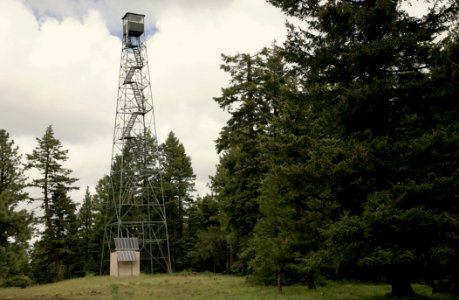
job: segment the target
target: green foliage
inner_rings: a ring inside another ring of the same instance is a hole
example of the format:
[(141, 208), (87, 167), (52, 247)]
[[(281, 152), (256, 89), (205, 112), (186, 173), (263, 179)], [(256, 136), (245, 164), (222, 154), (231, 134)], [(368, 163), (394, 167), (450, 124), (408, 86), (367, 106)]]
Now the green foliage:
[(89, 187), (87, 187), (83, 201), (83, 203), (78, 213), (77, 220), (78, 218), (78, 235), (81, 246), (78, 252), (82, 255), (82, 262), (83, 268), (82, 272), (93, 272), (97, 271), (98, 264), (94, 259), (93, 250), (94, 252), (94, 239), (95, 213), (93, 196), (89, 193)]
[[(122, 153), (113, 158), (110, 177), (111, 189), (109, 196), (118, 203), (142, 203), (146, 198), (158, 199), (162, 199), (162, 195), (159, 192), (153, 193), (152, 188), (159, 190), (159, 167), (157, 163), (158, 159), (157, 142), (149, 131), (145, 133), (145, 138), (136, 138), (128, 139), (124, 145)], [(137, 210), (130, 213), (134, 215), (136, 214), (145, 214)], [(116, 216), (113, 212), (110, 216)], [(136, 184), (142, 187), (136, 186)]]
[(193, 200), (191, 193), (194, 191), (194, 183), (196, 176), (193, 171), (191, 163), (191, 158), (185, 153), (185, 148), (173, 132), (170, 132), (166, 140), (159, 148), (162, 155), (161, 167), (163, 171), (162, 174), (164, 196), (171, 253), (172, 264), (176, 270), (181, 270), (186, 268), (185, 260), (186, 252), (190, 249), (187, 247), (190, 242), (189, 237), (186, 233), (185, 222), (189, 217), (187, 212)]
[(32, 268), (34, 275), (36, 281), (42, 283), (58, 281), (76, 276), (81, 272), (82, 265), (78, 265), (78, 254), (81, 248), (80, 241), (78, 235), (78, 226), (76, 216), (76, 206), (67, 195), (64, 188), (59, 188), (53, 192), (49, 209), (51, 222), (51, 226), (45, 229), (41, 239), (35, 243), (32, 255)]
[(0, 194), (7, 191), (12, 191), (15, 195), (16, 199), (15, 206), (20, 201), (25, 200), (28, 194), (24, 191), (26, 178), (25, 178), (21, 164), (21, 157), (18, 153), (18, 147), (15, 145), (14, 140), (10, 140), (9, 135), (5, 130), (1, 129), (0, 132)]
[(41, 239), (35, 242), (31, 257), (32, 270), (36, 281), (41, 282), (51, 282), (74, 276), (79, 268), (76, 264), (76, 254), (79, 248), (78, 227), (76, 216), (76, 204), (67, 196), (68, 190), (77, 189), (73, 185), (78, 179), (70, 177), (71, 170), (63, 168), (62, 163), (66, 161), (68, 150), (64, 150), (60, 141), (54, 137), (54, 131), (50, 125), (41, 139), (37, 138), (38, 145), (31, 154), (27, 156), (28, 163), (27, 167), (37, 169), (41, 176), (32, 180), (30, 186), (36, 187), (42, 190), (43, 198), (43, 223), (44, 227)]
[[(458, 144), (458, 126), (457, 85), (453, 84), (457, 77), (457, 34), (447, 32), (447, 28), (456, 22), (459, 6), (454, 1), (440, 1), (422, 18), (413, 17), (404, 12), (400, 1), (342, 1), (326, 2), (314, 1), (297, 2), (278, 0), (270, 2), (304, 21), (306, 31), (290, 25), (284, 53), (295, 74), (300, 80), (309, 113), (303, 126), (311, 128), (308, 134), (310, 140), (308, 154), (300, 164), (313, 183), (317, 183), (315, 190), (308, 192), (320, 201), (334, 200), (338, 205), (331, 212), (331, 226), (321, 226), (326, 238), (320, 260), (344, 276), (386, 279), (392, 283), (394, 295), (410, 294), (409, 280), (422, 278), (428, 281), (457, 272), (456, 262), (454, 250), (457, 246), (457, 227), (458, 221), (457, 196)], [(307, 171), (321, 165), (327, 166), (314, 175)], [(308, 182), (301, 186), (308, 189)]]
[(41, 189), (43, 195), (42, 202), (43, 200), (42, 206), (44, 210), (44, 215), (45, 225), (47, 228), (51, 227), (51, 218), (49, 210), (50, 204), (50, 199), (53, 192), (61, 186), (67, 190), (78, 189), (72, 185), (79, 179), (70, 177), (71, 171), (62, 167), (62, 163), (68, 159), (67, 155), (68, 150), (62, 149), (62, 145), (60, 141), (54, 137), (54, 131), (51, 125), (47, 127), (44, 135), (41, 139), (37, 137), (38, 146), (31, 152), (33, 153), (27, 155), (27, 168), (34, 168), (39, 172), (40, 176), (39, 178), (32, 179), (30, 186)]
[(27, 196), (25, 189), (25, 177), (21, 166), (20, 157), (18, 153), (18, 147), (14, 145), (14, 141), (9, 139), (9, 135), (3, 128), (0, 132), (0, 281), (4, 279), (8, 280), (12, 276), (16, 276), (26, 272), (28, 264), (26, 252), (28, 247), (28, 240), (30, 239), (32, 231), (32, 214), (23, 209), (18, 211), (17, 207)]
[(6, 287), (16, 287), (25, 288), (31, 285), (32, 285), (32, 281), (28, 276), (22, 275), (16, 275), (10, 277), (3, 282), (3, 286)]
[(102, 253), (101, 249), (104, 249), (104, 236), (107, 213), (107, 207), (110, 203), (111, 187), (109, 176), (103, 176), (98, 182), (95, 189), (95, 193), (92, 197), (92, 203), (93, 225), (91, 234), (89, 240), (88, 255), (88, 259), (85, 265), (85, 273), (90, 272), (98, 275), (101, 271), (109, 268), (108, 263), (101, 258)]
[(458, 278), (458, 233), (459, 107), (457, 103), (459, 65), (457, 23), (458, 1), (439, 0), (423, 17), (410, 16), (403, 8), (403, 1), (378, 0), (304, 1), (269, 0), (287, 14), (299, 18), (301, 28), (288, 23), (288, 36), (283, 48), (265, 49), (254, 55), (243, 54), (224, 56), (222, 69), (231, 75), (230, 87), (222, 89), (222, 96), (214, 99), (232, 115), (217, 140), (217, 149), (221, 155), (216, 175), (212, 179), (212, 188), (221, 206), (227, 231), (235, 243), (239, 262), (245, 258), (258, 278), (273, 278), (272, 273), (277, 272), (279, 286), (281, 273), (314, 286), (313, 280), (320, 270), (330, 276), (365, 279), (386, 280), (391, 283), (393, 295), (412, 295), (411, 280), (424, 280), (428, 282), (442, 278)]
[(263, 147), (262, 141), (273, 134), (271, 119), (278, 116), (279, 104), (279, 98), (284, 92), (283, 88), (286, 82), (282, 60), (276, 49), (266, 49), (252, 56), (248, 54), (238, 54), (234, 56), (223, 56), (224, 64), (220, 67), (231, 75), (230, 87), (222, 89), (222, 96), (213, 99), (224, 109), (229, 112), (231, 116), (226, 125), (222, 130), (217, 141), (217, 150), (221, 154), (216, 176), (212, 178), (212, 187), (218, 194), (218, 199), (225, 216), (225, 225), (231, 236), (230, 245), (240, 265), (239, 272), (243, 273), (247, 272), (247, 264), (251, 257), (237, 257), (244, 253), (252, 253), (247, 250), (248, 245), (247, 241), (252, 236), (254, 227), (260, 215), (258, 199), (262, 178), (268, 167), (263, 161), (261, 154)]
[(221, 219), (222, 217), (218, 202), (212, 196), (208, 195), (202, 198), (199, 198), (194, 202), (190, 206), (187, 210), (187, 218), (185, 224), (184, 236), (182, 242), (188, 250), (185, 259), (186, 266), (192, 270), (199, 271), (208, 271), (217, 272), (228, 271), (227, 260), (227, 256), (230, 252), (227, 243), (227, 237), (221, 226)]
[[(255, 253), (255, 257), (251, 262), (251, 266), (255, 274), (262, 278), (269, 277), (269, 273), (273, 274), (277, 273), (279, 281), (288, 263), (294, 259), (295, 254), (295, 247), (298, 243), (300, 239), (299, 232), (295, 230), (294, 208), (285, 201), (284, 194), (285, 190), (281, 186), (280, 178), (276, 176), (270, 176), (268, 175), (264, 182), (264, 187), (262, 196), (260, 199), (260, 208), (262, 213), (262, 217), (257, 223), (254, 230), (255, 234), (251, 240)], [(278, 284), (281, 289), (281, 280)]]
[(162, 169), (163, 167), (163, 186), (164, 196), (166, 200), (169, 228), (169, 232), (179, 238), (183, 232), (183, 224), (186, 209), (192, 201), (191, 193), (194, 189), (194, 181), (196, 177), (193, 173), (190, 157), (186, 155), (184, 146), (172, 132), (170, 132), (165, 142), (160, 146), (160, 150), (163, 156)]
[(214, 272), (221, 272), (225, 271), (225, 267), (227, 251), (226, 239), (224, 234), (218, 226), (211, 226), (206, 229), (198, 232), (196, 242), (192, 250), (188, 253), (188, 257), (192, 266), (198, 271), (204, 271), (208, 270)]

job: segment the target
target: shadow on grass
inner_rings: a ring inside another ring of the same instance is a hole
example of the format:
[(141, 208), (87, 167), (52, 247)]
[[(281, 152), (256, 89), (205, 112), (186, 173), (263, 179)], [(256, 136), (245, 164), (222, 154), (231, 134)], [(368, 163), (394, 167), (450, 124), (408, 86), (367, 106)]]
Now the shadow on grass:
[(362, 298), (362, 300), (459, 300), (459, 296), (444, 294), (434, 295), (430, 296), (418, 295), (401, 297), (393, 296), (389, 294), (381, 296), (373, 296)]

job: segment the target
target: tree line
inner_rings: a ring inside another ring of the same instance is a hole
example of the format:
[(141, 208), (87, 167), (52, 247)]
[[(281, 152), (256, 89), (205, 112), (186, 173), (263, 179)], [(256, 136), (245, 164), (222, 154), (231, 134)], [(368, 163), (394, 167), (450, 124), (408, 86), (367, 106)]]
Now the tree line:
[(230, 271), (253, 275), (260, 282), (271, 283), (276, 282), (280, 291), (285, 283), (302, 282), (312, 288), (323, 278), (384, 281), (391, 284), (393, 295), (412, 295), (411, 282), (421, 281), (436, 287), (439, 281), (446, 281), (447, 290), (458, 292), (459, 276), (459, 205), (459, 103), (459, 39), (457, 23), (458, 1), (436, 1), (422, 17), (412, 16), (404, 10), (405, 1), (395, 0), (370, 0), (302, 1), (268, 0), (296, 21), (288, 24), (286, 41), (280, 46), (275, 44), (254, 54), (242, 53), (231, 56), (223, 55), (222, 69), (231, 75), (230, 83), (215, 100), (230, 116), (215, 144), (220, 157), (216, 175), (212, 177), (212, 185), (223, 213), (224, 227), (231, 253), (226, 263)]
[[(72, 176), (72, 171), (63, 166), (68, 159), (68, 151), (55, 136), (53, 127), (49, 126), (42, 137), (37, 139), (37, 145), (30, 154), (26, 155), (25, 163), (21, 162), (22, 156), (13, 140), (5, 130), (0, 130), (0, 285), (27, 285), (33, 282), (46, 283), (91, 274), (99, 274), (103, 261), (101, 256), (107, 209), (110, 205), (111, 185), (109, 176), (103, 176), (97, 184), (93, 195), (87, 187), (83, 200), (77, 202), (68, 195), (71, 190), (78, 189), (76, 185), (77, 179)], [(218, 223), (213, 217), (217, 212), (216, 202), (209, 197), (193, 199), (192, 195), (195, 176), (192, 169), (190, 157), (186, 155), (184, 146), (171, 131), (165, 142), (159, 146), (164, 191), (170, 237), (172, 261), (178, 270), (190, 268), (195, 264), (198, 268), (219, 271), (214, 265), (211, 256), (201, 253), (196, 245), (199, 232)], [(35, 178), (28, 179), (24, 172), (31, 169), (35, 170)], [(30, 188), (37, 188), (39, 197), (33, 198), (29, 195)], [(26, 206), (33, 207), (39, 206), (39, 210), (19, 209)], [(33, 235), (34, 244), (28, 245)]]
[[(248, 275), (259, 283), (276, 284), (281, 291), (284, 284), (301, 283), (313, 288), (326, 279), (370, 280), (391, 283), (393, 295), (412, 295), (411, 282), (424, 282), (437, 289), (441, 281), (449, 292), (459, 292), (459, 104), (459, 40), (457, 20), (458, 1), (439, 0), (429, 6), (424, 16), (412, 16), (404, 10), (406, 2), (399, 0), (366, 0), (306, 1), (267, 0), (296, 21), (287, 25), (287, 38), (282, 45), (274, 44), (257, 52), (223, 56), (222, 70), (230, 74), (230, 82), (214, 100), (230, 116), (215, 143), (220, 159), (210, 183), (211, 194), (195, 199), (192, 194), (195, 176), (184, 147), (172, 132), (160, 147), (173, 270), (213, 271)], [(103, 231), (103, 213), (110, 196), (108, 176), (100, 178), (93, 196), (88, 190), (80, 210), (68, 196), (76, 181), (61, 163), (67, 159), (67, 153), (54, 137), (50, 126), (32, 154), (27, 155), (26, 168), (37, 168), (42, 176), (27, 183), (16, 147), (6, 132), (2, 131), (0, 243), (0, 279), (5, 280), (14, 275), (28, 275), (38, 282), (46, 282), (98, 272)], [(15, 210), (17, 203), (27, 200), (26, 185), (42, 189), (42, 216), (33, 216), (28, 212)], [(35, 243), (28, 263), (27, 246), (33, 222), (40, 222), (41, 238)], [(43, 151), (47, 146), (54, 147), (50, 158)]]

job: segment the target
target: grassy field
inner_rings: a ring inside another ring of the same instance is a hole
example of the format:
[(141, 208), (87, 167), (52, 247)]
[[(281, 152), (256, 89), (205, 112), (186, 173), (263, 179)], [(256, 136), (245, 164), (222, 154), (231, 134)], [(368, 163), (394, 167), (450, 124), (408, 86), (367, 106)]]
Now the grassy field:
[[(7, 300), (26, 300), (52, 299), (56, 300), (77, 299), (87, 299), (91, 300), (106, 299), (122, 300), (127, 299), (210, 299), (214, 300), (225, 299), (275, 299), (334, 300), (349, 300), (358, 299), (371, 300), (394, 299), (388, 296), (390, 292), (390, 285), (374, 285), (354, 283), (330, 283), (315, 290), (309, 290), (303, 286), (291, 286), (285, 287), (283, 293), (278, 293), (275, 287), (259, 286), (246, 282), (245, 278), (226, 275), (202, 274), (195, 275), (189, 274), (176, 274), (174, 275), (144, 275), (137, 277), (112, 278), (108, 277), (90, 277), (68, 280), (52, 284), (29, 287), (24, 289), (18, 288), (0, 288), (0, 299)], [(420, 299), (424, 300), (431, 299), (459, 299), (453, 296), (439, 295), (432, 296), (430, 287), (419, 285), (414, 285), (414, 289), (421, 296), (409, 299), (415, 300)]]

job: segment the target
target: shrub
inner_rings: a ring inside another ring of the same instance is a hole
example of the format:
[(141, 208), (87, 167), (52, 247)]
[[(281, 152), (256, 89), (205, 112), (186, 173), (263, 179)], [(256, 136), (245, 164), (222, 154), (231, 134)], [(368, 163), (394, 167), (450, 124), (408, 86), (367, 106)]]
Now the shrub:
[(19, 287), (24, 288), (31, 285), (32, 284), (32, 280), (27, 276), (23, 275), (15, 275), (17, 276), (12, 276), (8, 278), (3, 282), (3, 286), (8, 287)]

